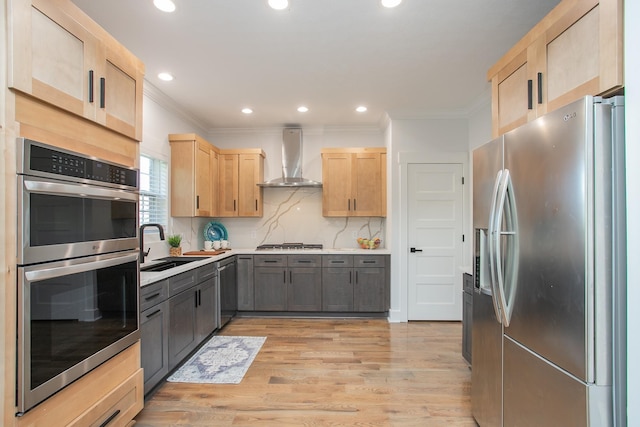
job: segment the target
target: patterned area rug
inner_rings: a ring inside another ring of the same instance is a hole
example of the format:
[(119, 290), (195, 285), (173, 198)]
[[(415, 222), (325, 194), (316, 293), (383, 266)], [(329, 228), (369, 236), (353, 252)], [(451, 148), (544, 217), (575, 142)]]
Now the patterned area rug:
[(166, 380), (172, 382), (229, 384), (239, 384), (265, 341), (267, 337), (214, 336), (204, 345), (186, 362)]

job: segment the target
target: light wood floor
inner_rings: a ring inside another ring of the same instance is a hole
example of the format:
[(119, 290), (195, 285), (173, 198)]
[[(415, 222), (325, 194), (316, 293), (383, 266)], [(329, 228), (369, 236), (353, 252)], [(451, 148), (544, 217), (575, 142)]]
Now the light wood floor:
[(187, 426), (475, 426), (470, 409), (470, 371), (461, 355), (461, 324), (457, 322), (417, 322), (390, 324), (384, 319), (292, 319), (241, 318), (232, 320), (219, 335), (250, 336), (267, 336), (266, 341), (241, 383), (237, 385), (224, 385), (165, 383), (145, 404), (145, 408), (136, 418), (136, 427)]

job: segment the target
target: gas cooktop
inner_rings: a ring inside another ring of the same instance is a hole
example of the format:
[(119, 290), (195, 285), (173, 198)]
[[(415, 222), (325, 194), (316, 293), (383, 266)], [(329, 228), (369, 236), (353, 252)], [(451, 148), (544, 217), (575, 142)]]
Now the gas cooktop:
[(319, 250), (323, 249), (323, 244), (316, 244), (294, 243), (286, 243), (276, 244), (270, 243), (268, 244), (263, 244), (258, 246), (255, 250)]

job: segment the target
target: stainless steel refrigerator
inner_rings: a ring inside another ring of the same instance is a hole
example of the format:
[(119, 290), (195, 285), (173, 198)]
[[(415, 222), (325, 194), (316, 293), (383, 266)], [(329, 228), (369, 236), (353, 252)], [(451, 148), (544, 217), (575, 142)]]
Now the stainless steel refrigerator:
[(624, 97), (606, 99), (587, 97), (528, 123), (473, 151), (473, 203), (475, 260), (472, 345), (472, 409), (479, 426), (624, 426), (626, 407), (625, 385), (626, 287), (624, 168)]

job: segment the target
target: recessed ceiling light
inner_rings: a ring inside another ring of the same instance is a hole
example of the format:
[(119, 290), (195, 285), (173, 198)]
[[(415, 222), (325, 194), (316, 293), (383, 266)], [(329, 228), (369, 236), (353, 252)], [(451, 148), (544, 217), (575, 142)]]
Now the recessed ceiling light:
[(277, 10), (282, 10), (287, 9), (289, 5), (289, 1), (287, 0), (268, 0), (268, 3), (271, 8)]
[(401, 3), (402, 0), (381, 0), (382, 7), (383, 6), (387, 8), (393, 8), (397, 6)]
[(164, 12), (174, 12), (176, 8), (176, 7), (172, 0), (154, 0), (153, 2), (155, 6), (155, 7)]
[(309, 111), (308, 107), (304, 106), (301, 106), (297, 108), (297, 111), (303, 113), (304, 113)]
[(356, 111), (362, 113), (367, 111), (367, 107), (363, 106), (358, 106), (356, 109)]
[(247, 114), (252, 114), (253, 112), (254, 111), (250, 108), (244, 108), (240, 111), (242, 111), (242, 113)]
[(175, 77), (171, 74), (167, 72), (162, 72), (158, 74), (158, 78), (161, 80), (166, 81), (172, 81), (174, 78)]

